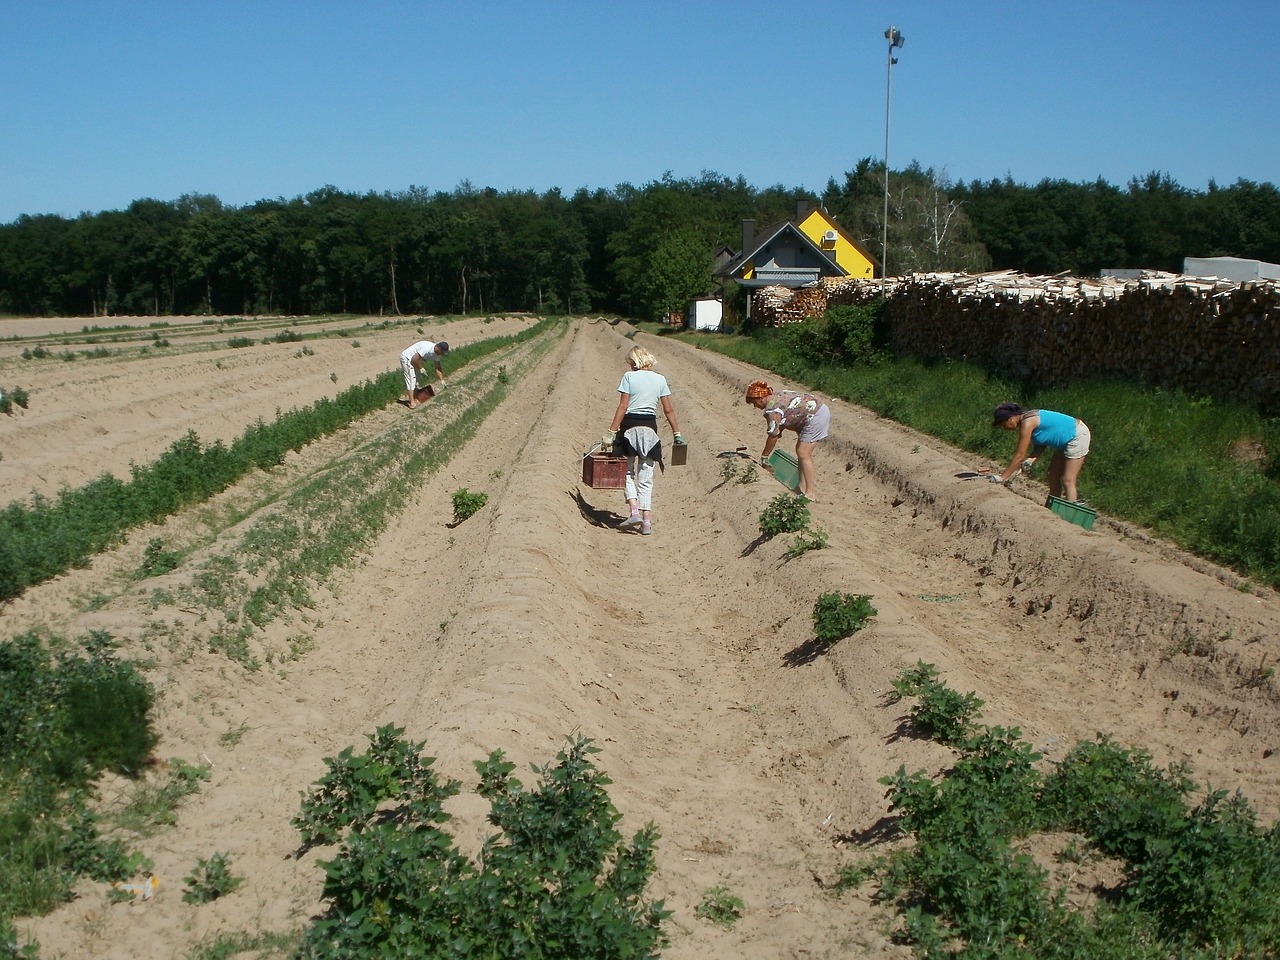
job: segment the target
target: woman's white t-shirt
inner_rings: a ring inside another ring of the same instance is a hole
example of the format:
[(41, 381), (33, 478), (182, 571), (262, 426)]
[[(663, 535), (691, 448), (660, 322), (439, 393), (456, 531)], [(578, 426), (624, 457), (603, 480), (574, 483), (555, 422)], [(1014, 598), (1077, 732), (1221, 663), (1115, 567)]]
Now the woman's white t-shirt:
[(651, 370), (630, 370), (622, 376), (617, 392), (629, 394), (627, 414), (647, 414), (656, 415), (661, 398), (672, 395), (665, 377)]

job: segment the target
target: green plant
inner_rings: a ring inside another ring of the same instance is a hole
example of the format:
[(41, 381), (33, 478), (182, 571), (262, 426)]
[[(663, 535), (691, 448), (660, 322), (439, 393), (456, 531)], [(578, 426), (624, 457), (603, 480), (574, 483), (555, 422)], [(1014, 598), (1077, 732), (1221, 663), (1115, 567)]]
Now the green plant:
[(871, 603), (871, 595), (855, 595), (839, 592), (828, 592), (819, 597), (813, 608), (813, 623), (815, 638), (825, 646), (830, 646), (862, 629), (871, 618), (877, 615), (877, 611)]
[(231, 872), (229, 859), (225, 853), (215, 853), (207, 860), (199, 859), (191, 872), (183, 879), (186, 885), (183, 895), (184, 902), (200, 904), (211, 902), (236, 890), (243, 882), (243, 878), (234, 876)]
[(135, 575), (135, 579), (143, 579), (160, 575), (170, 572), (180, 566), (182, 557), (180, 553), (166, 550), (164, 542), (161, 538), (152, 538), (145, 549), (143, 559)]
[(806, 528), (800, 531), (784, 555), (789, 559), (794, 559), (811, 550), (820, 549), (825, 549), (829, 544), (828, 534), (819, 528), (815, 529)]
[(643, 895), (655, 865), (656, 828), (646, 824), (627, 845), (615, 828), (620, 816), (604, 792), (609, 781), (589, 760), (597, 751), (585, 737), (569, 740), (554, 764), (536, 768), (540, 783), (530, 791), (510, 775), (515, 767), (497, 750), (475, 765), (480, 780), (475, 792), (490, 803), (489, 821), (501, 832), (487, 839), (476, 862), (463, 855), (443, 828), (450, 818), (442, 803), (460, 791), (458, 782), (436, 778), (432, 758), (421, 757), (422, 744), (402, 741), (402, 729), (386, 725), (369, 736), (369, 750), (358, 756), (349, 748), (325, 762), (330, 770), (306, 795), (295, 823), (305, 843), (339, 843), (337, 856), (323, 863), (325, 912), (307, 931), (303, 954), (369, 960), (388, 956), (653, 957), (666, 940), (660, 926), (670, 913)]
[(253, 339), (243, 336), (231, 337), (227, 342), (229, 347), (236, 349), (250, 347), (254, 344)]
[(225, 731), (219, 738), (219, 744), (225, 749), (231, 750), (238, 745), (250, 728), (247, 723), (242, 723)]
[(755, 483), (759, 480), (759, 475), (756, 467), (754, 463), (749, 463), (742, 471), (736, 480), (736, 484), (747, 485)]
[(210, 780), (211, 771), (209, 766), (189, 764), (178, 758), (170, 758), (168, 777), (160, 782), (138, 781), (131, 784), (124, 806), (112, 812), (113, 823), (140, 836), (150, 836), (157, 828), (176, 824), (176, 810), (183, 799), (200, 792), (200, 783)]
[(783, 493), (776, 496), (762, 511), (759, 518), (759, 529), (766, 538), (771, 538), (782, 533), (797, 532), (806, 527), (812, 518), (805, 498)]
[(27, 409), (29, 402), (29, 394), (23, 387), (13, 387), (6, 391), (0, 388), (0, 413), (11, 414), (15, 406)]
[(487, 503), (487, 495), (483, 492), (472, 492), (465, 488), (460, 488), (452, 493), (452, 501), (455, 523), (460, 523), (471, 517)]
[(917, 702), (908, 714), (912, 727), (918, 735), (948, 744), (959, 744), (974, 728), (984, 702), (972, 693), (960, 694), (939, 681), (936, 666), (919, 661), (915, 667), (902, 671), (892, 683), (895, 701), (907, 697), (917, 698)]
[(28, 632), (0, 645), (0, 753), (0, 759), (63, 783), (78, 784), (82, 777), (106, 770), (130, 775), (142, 770), (157, 739), (147, 723), (155, 696), (153, 687), (131, 663), (114, 658), (115, 642), (106, 631), (92, 631), (79, 641), (80, 649), (67, 644), (55, 658), (38, 633)]
[(505, 365), (498, 365), (497, 382), (502, 385), (507, 385), (509, 382), (509, 377), (507, 373)]
[(746, 905), (742, 899), (731, 894), (725, 886), (717, 886), (705, 890), (700, 901), (695, 909), (695, 915), (727, 928), (731, 927), (742, 917)]

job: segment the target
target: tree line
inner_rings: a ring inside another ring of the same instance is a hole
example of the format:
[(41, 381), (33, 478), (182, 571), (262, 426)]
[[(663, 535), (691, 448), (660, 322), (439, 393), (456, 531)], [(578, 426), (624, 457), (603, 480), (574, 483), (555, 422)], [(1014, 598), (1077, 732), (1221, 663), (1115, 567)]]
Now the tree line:
[[(780, 185), (762, 188), (710, 172), (685, 180), (666, 175), (646, 185), (546, 193), (478, 189), (466, 181), (448, 193), (414, 187), (402, 192), (353, 194), (328, 186), (292, 200), (274, 199), (234, 208), (209, 195), (186, 195), (175, 201), (140, 199), (121, 210), (66, 216), (24, 215), (0, 227), (0, 313), (14, 315), (133, 316), (357, 313), (380, 315), (532, 311), (545, 314), (607, 312), (655, 319), (714, 289), (712, 267), (716, 250), (740, 247), (742, 219), (768, 225), (793, 214), (797, 198), (822, 203), (847, 232), (878, 258), (884, 226), (884, 164), (866, 158), (820, 193)], [(952, 184), (945, 175), (914, 165), (889, 175), (888, 258), (894, 272), (1016, 269), (1031, 273), (1088, 275), (1111, 266), (1179, 271), (1184, 256), (1235, 256), (1280, 263), (1280, 193), (1273, 184), (1239, 180), (1231, 186), (1189, 191), (1159, 172), (1135, 178), (1125, 186), (1046, 180), (1030, 186), (1007, 179)]]

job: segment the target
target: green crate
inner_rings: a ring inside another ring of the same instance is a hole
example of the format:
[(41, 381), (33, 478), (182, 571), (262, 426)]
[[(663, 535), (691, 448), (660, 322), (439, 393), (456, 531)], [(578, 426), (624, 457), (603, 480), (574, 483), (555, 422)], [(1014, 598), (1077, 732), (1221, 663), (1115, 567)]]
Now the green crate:
[(1051, 495), (1046, 504), (1051, 511), (1086, 530), (1091, 530), (1097, 518), (1097, 511), (1086, 505), (1065, 500)]
[(800, 476), (798, 464), (794, 456), (784, 451), (775, 449), (769, 458), (769, 463), (772, 469), (773, 476), (781, 483), (792, 491), (798, 491)]

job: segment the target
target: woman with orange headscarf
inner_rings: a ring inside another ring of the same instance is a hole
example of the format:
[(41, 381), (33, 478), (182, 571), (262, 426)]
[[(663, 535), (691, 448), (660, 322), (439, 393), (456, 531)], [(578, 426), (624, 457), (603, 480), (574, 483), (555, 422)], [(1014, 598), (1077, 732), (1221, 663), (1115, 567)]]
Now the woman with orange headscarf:
[(799, 493), (812, 500), (815, 488), (814, 446), (828, 436), (831, 414), (828, 405), (816, 396), (806, 393), (791, 391), (774, 391), (766, 382), (757, 380), (751, 383), (746, 389), (745, 401), (761, 410), (765, 418), (767, 431), (766, 441), (761, 456), (761, 464), (767, 467), (769, 458), (785, 430), (797, 432), (796, 458), (800, 473)]

